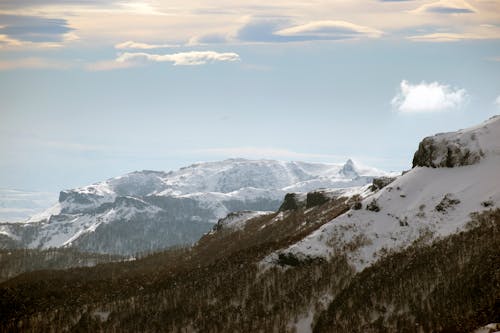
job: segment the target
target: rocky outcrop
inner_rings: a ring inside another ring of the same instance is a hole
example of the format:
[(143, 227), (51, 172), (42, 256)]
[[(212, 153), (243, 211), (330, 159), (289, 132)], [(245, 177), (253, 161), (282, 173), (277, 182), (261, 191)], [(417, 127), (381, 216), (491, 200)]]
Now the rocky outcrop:
[(307, 193), (306, 202), (306, 208), (310, 208), (312, 207), (319, 206), (331, 200), (327, 193), (320, 191), (313, 191), (315, 192), (311, 192)]
[(295, 210), (299, 208), (302, 208), (306, 206), (306, 201), (303, 195), (301, 195), (298, 193), (287, 193), (282, 204), (279, 209), (279, 211), (282, 211)]
[(439, 167), (452, 167), (470, 165), (477, 163), (483, 155), (483, 151), (471, 151), (467, 145), (463, 145), (458, 141), (452, 141), (444, 140), (438, 141), (433, 137), (428, 137), (421, 142), (417, 151), (414, 155), (413, 162), (413, 167), (419, 166), (436, 168)]
[(385, 187), (391, 183), (397, 178), (395, 177), (379, 177), (373, 179), (372, 185), (370, 189), (373, 191), (379, 190)]

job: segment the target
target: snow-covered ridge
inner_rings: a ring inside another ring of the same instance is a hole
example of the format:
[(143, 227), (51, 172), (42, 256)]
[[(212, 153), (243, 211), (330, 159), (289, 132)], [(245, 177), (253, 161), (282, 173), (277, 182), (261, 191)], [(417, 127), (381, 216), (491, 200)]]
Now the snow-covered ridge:
[(419, 147), (414, 156), (413, 162), (413, 166), (442, 167), (449, 167), (469, 165), (477, 163), (486, 155), (496, 155), (500, 154), (500, 116), (496, 116), (491, 118), (483, 124), (455, 132), (442, 133), (426, 138), (420, 143)]
[(389, 252), (401, 250), (416, 241), (428, 242), (463, 230), (471, 220), (471, 214), (491, 209), (500, 208), (500, 117), (494, 117), (480, 126), (452, 133), (441, 134), (436, 136), (439, 140), (444, 139), (454, 142), (468, 143), (468, 149), (477, 148), (483, 152), (481, 158), (473, 164), (450, 168), (416, 167), (379, 191), (366, 197), (358, 210), (353, 209), (329, 222), (302, 240), (286, 249), (272, 254), (263, 261), (267, 264), (275, 262), (279, 252), (290, 253), (299, 258), (310, 257), (321, 257), (326, 258), (340, 254), (346, 254), (353, 267), (360, 271)]
[[(331, 164), (261, 160), (230, 159), (224, 161), (194, 164), (169, 173), (158, 171), (138, 171), (79, 188), (61, 191), (58, 203), (43, 213), (38, 214), (27, 221), (26, 228), (17, 228), (7, 225), (0, 227), (3, 234), (21, 241), (21, 246), (46, 248), (81, 244), (87, 238), (85, 249), (92, 245), (101, 246), (96, 239), (104, 238), (109, 241), (118, 235), (125, 238), (113, 242), (126, 251), (128, 247), (127, 242), (132, 238), (136, 251), (151, 250), (151, 245), (167, 247), (172, 242), (194, 241), (230, 212), (243, 210), (262, 211), (277, 210), (287, 192), (307, 192), (320, 188), (342, 188), (365, 185), (372, 182), (373, 177), (387, 174), (375, 169), (362, 167), (350, 160), (343, 164)], [(112, 236), (99, 236), (105, 230), (114, 230)], [(137, 232), (145, 235), (138, 238)]]

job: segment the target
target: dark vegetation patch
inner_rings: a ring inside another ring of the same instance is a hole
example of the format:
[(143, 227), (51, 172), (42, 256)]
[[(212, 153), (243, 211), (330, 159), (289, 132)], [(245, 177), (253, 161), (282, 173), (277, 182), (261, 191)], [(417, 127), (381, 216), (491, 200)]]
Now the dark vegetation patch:
[(45, 250), (25, 249), (20, 249), (0, 250), (0, 282), (7, 280), (22, 273), (40, 270), (56, 270), (67, 269), (73, 267), (78, 267), (93, 266), (104, 263), (122, 261), (128, 258), (116, 255), (101, 254), (78, 252), (77, 250), (69, 248), (53, 248)]
[(496, 210), (474, 215), (473, 229), (450, 236), (429, 246), (414, 245), (406, 250), (387, 257), (358, 274), (346, 289), (332, 301), (327, 310), (322, 313), (313, 332), (468, 332), (492, 322), (500, 322), (500, 210)]
[(366, 209), (370, 211), (377, 212), (381, 211), (380, 210), (380, 207), (376, 199), (372, 199), (372, 201), (367, 205)]
[(441, 212), (445, 212), (450, 208), (460, 203), (460, 200), (456, 199), (451, 193), (447, 193), (443, 198), (437, 206), (436, 204), (435, 210)]
[[(287, 331), (288, 319), (298, 316), (310, 306), (310, 302), (331, 290), (340, 290), (348, 282), (352, 272), (343, 257), (329, 262), (325, 261), (307, 260), (289, 270), (273, 268), (259, 274), (258, 262), (270, 253), (293, 244), (335, 217), (347, 211), (351, 203), (343, 198), (331, 201), (305, 214), (303, 209), (287, 212), (280, 218), (275, 214), (252, 219), (245, 225), (245, 229), (232, 232), (225, 230), (206, 235), (192, 248), (179, 248), (148, 256), (137, 261), (99, 265), (92, 268), (80, 268), (63, 271), (41, 271), (23, 274), (0, 285), (0, 331), (104, 331), (177, 332), (183, 327), (190, 327), (201, 332), (222, 332)], [(96, 313), (110, 313), (106, 320), (102, 320)]]

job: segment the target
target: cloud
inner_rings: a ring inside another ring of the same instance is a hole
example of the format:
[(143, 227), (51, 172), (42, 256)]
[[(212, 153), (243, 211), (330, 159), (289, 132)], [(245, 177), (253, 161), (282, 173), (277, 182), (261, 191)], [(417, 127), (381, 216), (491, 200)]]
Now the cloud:
[(0, 8), (8, 9), (17, 8), (21, 8), (35, 6), (60, 5), (92, 5), (109, 4), (115, 2), (114, 0), (16, 0), (14, 1), (2, 1), (0, 4)]
[(398, 111), (406, 113), (436, 112), (459, 108), (465, 102), (467, 95), (466, 91), (463, 89), (455, 89), (437, 82), (429, 83), (423, 82), (414, 85), (404, 80), (400, 83), (400, 90), (396, 96), (392, 99), (391, 103)]
[(121, 54), (114, 60), (109, 60), (101, 61), (89, 64), (85, 67), (89, 70), (94, 71), (99, 71), (119, 69), (129, 68), (144, 65), (151, 62), (169, 62), (174, 65), (183, 66), (189, 66), (202, 65), (217, 62), (233, 62), (240, 61), (240, 58), (238, 54), (233, 52), (227, 52), (223, 53), (212, 51), (189, 51), (170, 54), (153, 54), (142, 52), (126, 52)]
[(359, 38), (363, 37), (374, 38), (382, 36), (382, 31), (368, 27), (358, 25), (344, 21), (334, 21), (330, 20), (324, 21), (313, 21), (305, 24), (297, 25), (290, 25), (289, 21), (282, 19), (254, 19), (249, 22), (239, 29), (235, 37), (240, 41), (261, 42), (294, 42), (320, 40), (339, 40)]
[(446, 14), (466, 14), (475, 13), (478, 11), (465, 1), (457, 0), (441, 0), (436, 2), (425, 4), (416, 9), (414, 12), (418, 13), (422, 13), (427, 12), (425, 13)]
[(227, 148), (209, 148), (196, 150), (192, 152), (198, 154), (203, 154), (227, 157), (261, 158), (278, 159), (296, 159), (300, 160), (315, 159), (325, 159), (329, 160), (336, 159), (345, 159), (345, 156), (332, 155), (328, 154), (300, 153), (285, 149), (275, 148), (244, 147), (229, 147)]
[(206, 34), (194, 37), (190, 39), (188, 44), (190, 45), (211, 44), (220, 44), (225, 43), (229, 41), (229, 39), (227, 35), (222, 33), (208, 33), (210, 34)]
[(283, 29), (276, 32), (276, 35), (292, 37), (292, 36), (305, 38), (309, 37), (319, 39), (341, 39), (361, 37), (367, 37), (376, 38), (382, 36), (382, 31), (368, 27), (358, 25), (344, 21), (330, 21), (315, 21), (307, 23), (308, 24), (299, 25)]
[(429, 34), (410, 36), (406, 38), (413, 41), (422, 42), (454, 42), (463, 40), (480, 39), (486, 38), (484, 36), (468, 33), (433, 33)]
[(236, 38), (241, 41), (250, 42), (285, 42), (294, 41), (294, 39), (281, 36), (275, 34), (275, 31), (279, 30), (284, 24), (284, 20), (270, 19), (252, 19), (244, 25), (237, 31)]
[(116, 50), (117, 49), (137, 49), (148, 50), (152, 49), (165, 48), (177, 47), (180, 45), (168, 44), (151, 44), (138, 42), (130, 41), (124, 41), (126, 42), (119, 43), (115, 45)]
[(137, 63), (149, 62), (170, 62), (176, 65), (202, 65), (215, 62), (232, 62), (239, 61), (240, 59), (239, 55), (233, 52), (220, 53), (213, 51), (192, 51), (188, 52), (182, 52), (170, 54), (165, 54), (161, 55), (157, 54), (141, 53), (129, 53), (127, 52), (120, 55), (116, 60), (118, 63), (139, 62)]
[(12, 60), (0, 60), (0, 70), (28, 69), (67, 69), (71, 67), (71, 63), (58, 61), (43, 58), (31, 57), (29, 58), (20, 58)]
[(500, 107), (500, 94), (495, 100), (495, 104), (499, 107)]
[(423, 26), (422, 28), (403, 31), (404, 35), (411, 35), (406, 37), (406, 38), (412, 41), (419, 42), (453, 42), (467, 40), (477, 40), (496, 39), (500, 38), (500, 25), (481, 24), (474, 27), (469, 27), (464, 30), (464, 27), (459, 26), (451, 28), (446, 28), (435, 25), (431, 26)]
[(20, 41), (24, 41), (37, 43), (42, 42), (58, 42), (63, 41), (64, 35), (72, 31), (73, 29), (69, 27), (66, 19), (49, 18), (34, 16), (10, 15), (6, 15), (0, 14), (0, 20), (1, 24), (0, 29), (0, 34), (7, 36), (12, 39)]

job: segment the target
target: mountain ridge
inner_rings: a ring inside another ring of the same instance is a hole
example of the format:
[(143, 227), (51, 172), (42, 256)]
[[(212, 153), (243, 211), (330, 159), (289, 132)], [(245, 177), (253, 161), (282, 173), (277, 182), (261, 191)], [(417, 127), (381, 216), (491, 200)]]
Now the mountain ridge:
[[(246, 210), (269, 211), (276, 210), (287, 192), (304, 192), (323, 187), (332, 188), (362, 186), (371, 182), (373, 177), (388, 174), (379, 170), (360, 166), (349, 160), (344, 164), (334, 164), (264, 160), (230, 159), (222, 161), (198, 163), (168, 172), (147, 170), (133, 172), (79, 188), (60, 191), (58, 203), (44, 212), (31, 217), (26, 223), (17, 225), (0, 224), (0, 232), (10, 240), (0, 242), (9, 246), (16, 241), (19, 247), (40, 248), (76, 246), (80, 250), (125, 255), (132, 255), (137, 252), (148, 252), (176, 245), (193, 243), (204, 233), (209, 231), (219, 219), (234, 211)], [(118, 238), (115, 242), (110, 232)]]

